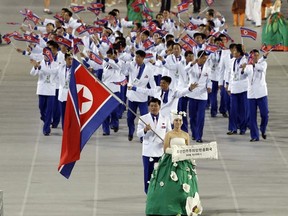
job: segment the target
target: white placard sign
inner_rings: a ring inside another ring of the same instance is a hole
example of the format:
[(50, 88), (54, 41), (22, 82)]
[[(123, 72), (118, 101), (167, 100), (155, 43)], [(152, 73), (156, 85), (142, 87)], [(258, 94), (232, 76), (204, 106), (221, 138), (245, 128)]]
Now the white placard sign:
[(174, 145), (170, 148), (172, 148), (172, 162), (183, 161), (183, 160), (194, 159), (218, 159), (218, 153), (217, 146), (217, 142), (211, 142), (206, 144), (192, 145)]

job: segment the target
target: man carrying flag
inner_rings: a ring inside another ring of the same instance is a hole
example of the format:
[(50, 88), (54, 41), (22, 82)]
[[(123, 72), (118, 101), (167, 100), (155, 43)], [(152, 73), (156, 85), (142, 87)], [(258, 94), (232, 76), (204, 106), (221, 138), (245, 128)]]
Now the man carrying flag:
[(60, 161), (58, 168), (58, 170), (64, 177), (69, 178), (76, 161), (80, 159), (80, 152), (93, 134), (106, 118), (115, 108), (119, 103), (119, 102), (106, 87), (105, 87), (82, 65), (75, 59), (74, 59), (72, 64), (69, 90), (66, 104), (65, 119), (62, 141), (62, 147)]
[(59, 64), (53, 61), (53, 55), (51, 50), (49, 47), (45, 47), (43, 50), (44, 59), (40, 62), (33, 60), (30, 61), (33, 67), (29, 73), (34, 76), (38, 75), (37, 90), (36, 94), (38, 95), (39, 99), (40, 119), (44, 122), (43, 129), (43, 133), (45, 136), (49, 136), (51, 131), (50, 126), (52, 117), (52, 113), (53, 105), (56, 89), (56, 82), (55, 82), (58, 72), (59, 68)]

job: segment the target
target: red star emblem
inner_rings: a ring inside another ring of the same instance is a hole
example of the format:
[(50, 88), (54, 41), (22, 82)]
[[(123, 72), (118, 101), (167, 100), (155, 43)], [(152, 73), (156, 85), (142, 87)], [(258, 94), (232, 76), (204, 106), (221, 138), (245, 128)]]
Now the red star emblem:
[(80, 112), (82, 112), (82, 104), (88, 102), (92, 101), (91, 100), (87, 98), (83, 95), (84, 93), (84, 87), (82, 87), (80, 91), (78, 93), (78, 104)]

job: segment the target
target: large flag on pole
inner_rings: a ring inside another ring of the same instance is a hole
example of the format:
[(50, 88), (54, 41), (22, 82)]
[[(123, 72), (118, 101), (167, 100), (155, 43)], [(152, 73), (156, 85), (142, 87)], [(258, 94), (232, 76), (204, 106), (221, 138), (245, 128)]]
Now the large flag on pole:
[(71, 70), (71, 75), (68, 96), (66, 104), (65, 121), (62, 140), (62, 147), (60, 161), (58, 168), (58, 170), (64, 177), (69, 178), (76, 161), (80, 159), (80, 153), (91, 136), (93, 134), (106, 118), (120, 103), (104, 85), (99, 81), (82, 65), (74, 58)]

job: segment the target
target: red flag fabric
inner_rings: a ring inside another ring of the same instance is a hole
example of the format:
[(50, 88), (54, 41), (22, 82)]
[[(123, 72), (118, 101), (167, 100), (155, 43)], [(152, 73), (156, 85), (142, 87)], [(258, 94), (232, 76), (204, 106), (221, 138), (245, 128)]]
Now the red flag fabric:
[(90, 73), (88, 72), (86, 68), (75, 59), (74, 58), (71, 69), (71, 75), (68, 95), (67, 99), (63, 133), (62, 140), (62, 146), (60, 160), (58, 170), (64, 177), (69, 178), (76, 161), (80, 159), (80, 153), (92, 135), (107, 117), (119, 104), (118, 98), (116, 99), (107, 88)]
[(50, 63), (53, 62), (54, 59), (53, 54), (50, 48), (49, 47), (45, 47), (43, 50), (43, 55), (47, 57), (47, 59)]
[(77, 29), (76, 27), (76, 31), (78, 34), (82, 34), (86, 31), (86, 27), (84, 25), (80, 25)]
[(154, 46), (154, 43), (149, 39), (148, 39), (143, 42), (143, 46), (145, 49), (146, 50), (147, 50)]
[(193, 47), (186, 43), (182, 45), (182, 48), (186, 51), (193, 51)]
[(206, 44), (205, 51), (212, 53), (216, 52), (218, 49), (218, 47), (212, 44), (208, 44), (207, 46)]
[(11, 42), (11, 39), (8, 37), (3, 37), (3, 40), (8, 44), (12, 43)]
[(21, 37), (21, 34), (19, 32), (13, 31), (15, 32), (7, 33), (1, 37), (6, 38), (8, 37), (9, 38), (16, 36)]
[(198, 26), (190, 22), (187, 24), (186, 24), (184, 28), (188, 30), (194, 30), (198, 28)]
[(153, 32), (157, 31), (157, 26), (155, 22), (151, 21), (148, 26), (150, 31), (153, 33)]
[(25, 40), (26, 41), (30, 43), (35, 43), (39, 44), (40, 40), (39, 38), (31, 34), (30, 35), (28, 34), (24, 34), (23, 37)]
[(189, 4), (187, 1), (186, 3), (182, 3), (178, 5), (177, 4), (178, 12), (178, 13), (182, 13), (188, 10), (189, 6)]
[(187, 34), (185, 36), (180, 39), (183, 41), (183, 42), (188, 44), (193, 47), (193, 46), (197, 46), (197, 42), (191, 37)]
[(84, 11), (85, 11), (85, 7), (83, 6), (72, 6), (70, 7), (71, 9), (74, 13), (78, 13)]
[(100, 3), (91, 3), (92, 8), (99, 9), (101, 9), (104, 5)]
[(53, 17), (63, 23), (64, 22), (64, 18), (60, 15), (56, 13), (57, 14), (53, 16)]
[(113, 82), (114, 84), (123, 86), (127, 85), (128, 81), (126, 78), (122, 81), (118, 82)]
[(146, 59), (150, 59), (154, 57), (152, 53), (146, 53), (145, 58)]
[(91, 35), (92, 34), (98, 33), (101, 33), (103, 30), (103, 28), (101, 27), (89, 27), (85, 30)]
[(241, 38), (242, 37), (246, 37), (250, 38), (254, 40), (256, 40), (257, 36), (257, 32), (250, 29), (244, 27), (240, 27)]
[(89, 54), (89, 58), (96, 63), (100, 65), (102, 65), (103, 61), (99, 56), (91, 51)]
[(100, 25), (100, 26), (104, 25), (108, 22), (107, 19), (101, 19), (103, 20), (98, 20), (94, 22), (94, 25)]
[(248, 64), (254, 64), (255, 55), (254, 52), (250, 52), (248, 59)]
[(25, 16), (24, 20), (31, 20), (35, 25), (39, 23), (40, 19), (39, 16), (38, 16), (31, 11), (32, 10), (26, 9), (25, 8), (25, 12), (20, 11), (21, 14)]
[(148, 13), (147, 14), (144, 10), (142, 13), (142, 14), (146, 19), (148, 22), (152, 20), (152, 16)]
[(59, 43), (60, 44), (64, 45), (69, 48), (72, 47), (72, 41), (69, 40), (61, 36), (55, 36), (55, 42)]
[(87, 7), (87, 11), (88, 10), (93, 13), (97, 16), (100, 14), (101, 10), (99, 8)]

